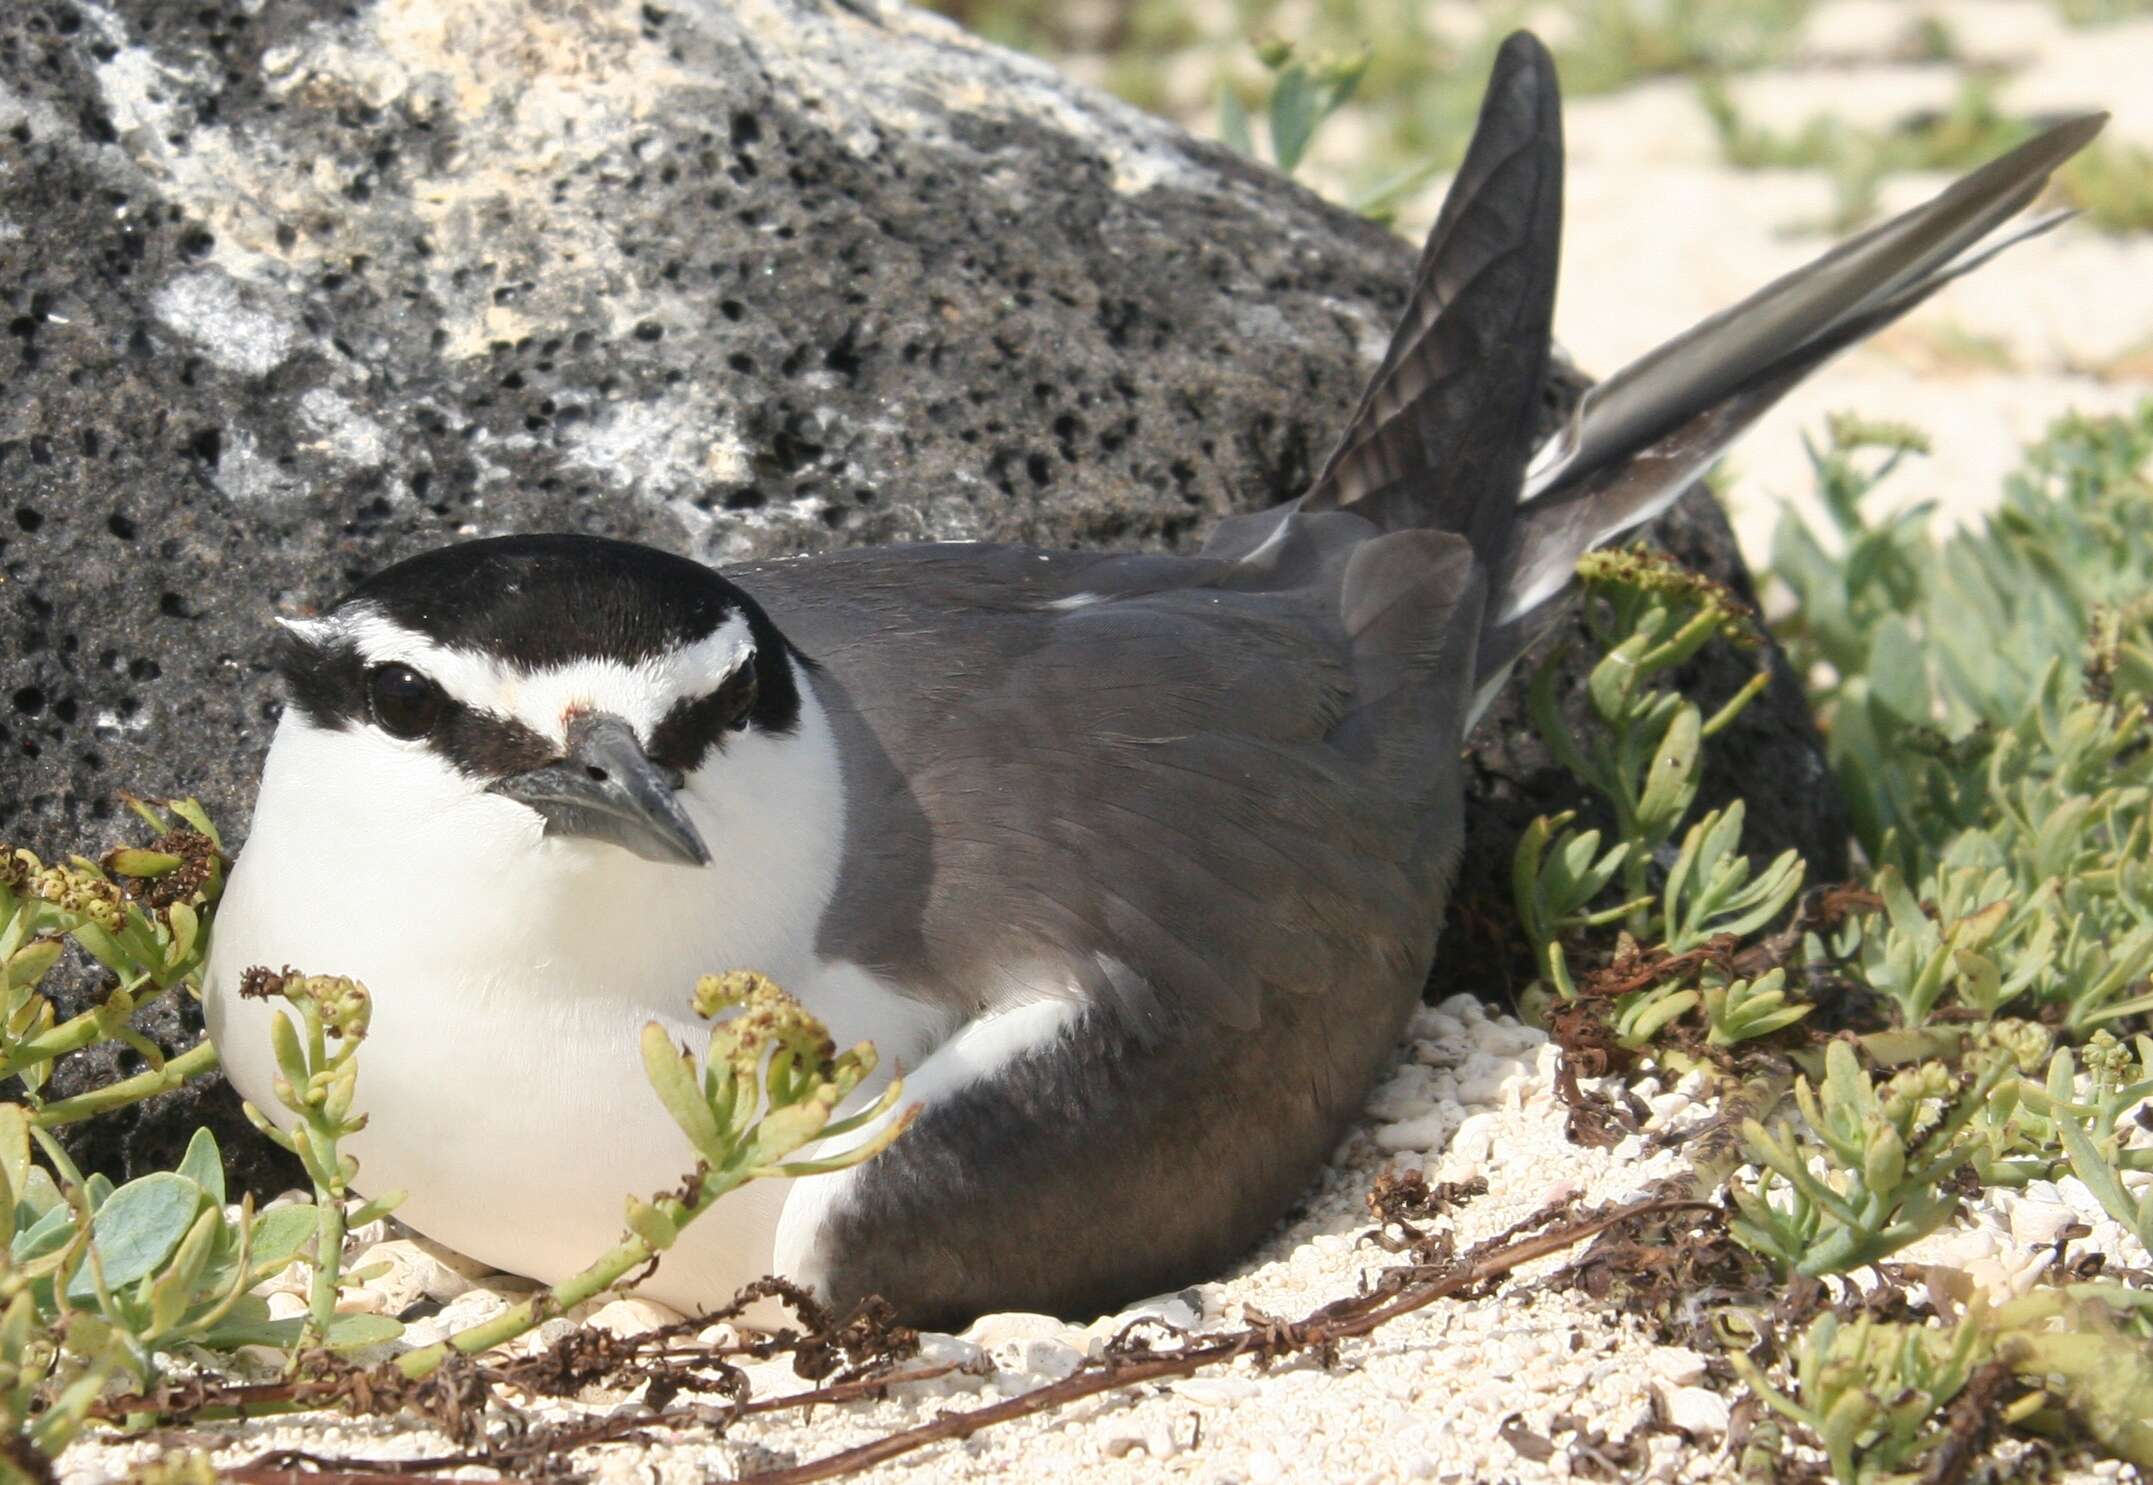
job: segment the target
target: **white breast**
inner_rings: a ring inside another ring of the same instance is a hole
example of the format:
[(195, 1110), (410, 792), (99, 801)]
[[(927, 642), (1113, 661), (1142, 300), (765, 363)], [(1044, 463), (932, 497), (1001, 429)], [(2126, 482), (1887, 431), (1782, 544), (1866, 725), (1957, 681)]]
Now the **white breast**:
[[(845, 809), (839, 761), (819, 702), (805, 691), (798, 733), (786, 740), (743, 732), (697, 774), (681, 797), (714, 855), (701, 870), (648, 863), (607, 845), (543, 836), (531, 810), (482, 792), (426, 750), (366, 730), (324, 731), (288, 714), (271, 749), (251, 835), (217, 914), (207, 986), (207, 1018), (230, 1077), (243, 1096), (276, 1118), (266, 1004), (237, 999), (239, 975), (252, 964), (350, 975), (368, 985), (376, 1005), (361, 1058), (357, 1102), (371, 1123), (348, 1147), (361, 1160), (360, 1191), (406, 1190), (399, 1217), (430, 1237), (504, 1268), (552, 1282), (580, 1269), (621, 1237), (623, 1198), (678, 1186), (693, 1156), (644, 1081), (637, 1039), (652, 1018), (700, 1051), (707, 1033), (689, 1009), (697, 975), (741, 967), (766, 972), (826, 1020), (840, 1044), (872, 1039), (890, 1065), (916, 1065), (951, 1028), (947, 1020), (853, 965), (820, 960), (813, 939), (835, 884)], [(771, 1184), (736, 1193), (686, 1236), (644, 1292), (679, 1305), (711, 1304), (770, 1269), (783, 1187)]]

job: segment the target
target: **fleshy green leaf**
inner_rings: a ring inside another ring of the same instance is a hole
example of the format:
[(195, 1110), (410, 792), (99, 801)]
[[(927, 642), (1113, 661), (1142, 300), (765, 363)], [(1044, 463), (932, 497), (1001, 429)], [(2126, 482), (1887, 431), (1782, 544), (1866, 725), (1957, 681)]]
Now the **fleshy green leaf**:
[(206, 1195), (210, 1201), (221, 1207), (226, 1201), (225, 1175), (219, 1147), (211, 1131), (204, 1126), (195, 1131), (175, 1172), (192, 1180)]
[(25, 1263), (56, 1251), (64, 1245), (74, 1226), (74, 1211), (65, 1205), (56, 1205), (16, 1234), (10, 1246), (10, 1257), (17, 1263)]
[[(158, 1172), (134, 1180), (113, 1192), (96, 1213), (92, 1222), (92, 1245), (101, 1262), (106, 1286), (115, 1291), (157, 1270), (170, 1258), (193, 1224), (205, 1198), (202, 1189), (193, 1181), (173, 1172)], [(84, 1303), (95, 1298), (95, 1285), (86, 1263), (68, 1286), (68, 1299)]]
[(221, 850), (221, 837), (206, 813), (194, 798), (182, 798), (168, 801), (169, 806), (192, 828), (209, 839), (214, 846)]
[[(244, 1345), (258, 1345), (288, 1351), (300, 1341), (305, 1324), (304, 1317), (269, 1319), (266, 1303), (259, 1295), (243, 1295), (217, 1324), (208, 1328), (198, 1338), (204, 1345), (229, 1350)], [(350, 1350), (394, 1341), (402, 1335), (404, 1326), (392, 1317), (372, 1314), (341, 1314), (329, 1324), (324, 1341), (330, 1350)]]
[(672, 1118), (700, 1153), (715, 1164), (722, 1160), (724, 1143), (692, 1063), (660, 1023), (648, 1022), (642, 1035), (642, 1050), (647, 1078)]
[(325, 1342), (331, 1350), (348, 1350), (394, 1341), (402, 1335), (404, 1326), (390, 1315), (362, 1314), (339, 1314), (327, 1327)]
[(1222, 80), (1218, 87), (1219, 136), (1224, 145), (1246, 158), (1255, 158), (1255, 150), (1250, 123), (1246, 110), (1229, 83)]
[(63, 948), (62, 941), (54, 938), (41, 938), (24, 945), (8, 956), (7, 979), (15, 986), (33, 986), (54, 966)]
[(1277, 75), (1269, 109), (1269, 123), (1274, 164), (1281, 173), (1289, 176), (1294, 173), (1319, 121), (1319, 103), (1314, 82), (1303, 65), (1290, 64)]
[(1699, 780), (1698, 759), (1701, 743), (1701, 714), (1695, 706), (1684, 704), (1676, 713), (1653, 756), (1638, 807), (1640, 820), (1661, 834), (1669, 832), (1687, 810), (1695, 796)]
[(63, 1204), (63, 1198), (51, 1174), (41, 1166), (33, 1165), (29, 1170), (25, 1186), (18, 1194), (18, 1226), (41, 1219)]
[(28, 1113), (20, 1104), (0, 1103), (0, 1178), (4, 1178), (10, 1225), (19, 1224), (25, 1216), (19, 1210), (27, 1191), (31, 1167)]

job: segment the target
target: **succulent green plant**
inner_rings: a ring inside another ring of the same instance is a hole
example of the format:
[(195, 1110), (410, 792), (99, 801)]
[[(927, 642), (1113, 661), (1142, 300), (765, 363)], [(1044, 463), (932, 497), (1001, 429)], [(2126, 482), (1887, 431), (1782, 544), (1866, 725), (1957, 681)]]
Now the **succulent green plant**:
[[(1632, 935), (1645, 940), (1653, 927), (1649, 881), (1654, 855), (1673, 840), (1693, 805), (1700, 782), (1702, 744), (1729, 724), (1769, 682), (1763, 670), (1708, 719), (1695, 703), (1651, 681), (1684, 662), (1715, 637), (1750, 646), (1758, 642), (1753, 617), (1725, 589), (1641, 548), (1595, 553), (1580, 561), (1578, 572), (1588, 591), (1587, 623), (1605, 652), (1588, 674), (1585, 689), (1589, 715), (1583, 728), (1573, 727), (1555, 696), (1560, 656), (1551, 654), (1536, 670), (1530, 687), (1530, 705), (1536, 728), (1564, 767), (1606, 799), (1615, 821), (1617, 868)], [(1724, 842), (1714, 839), (1714, 866), (1724, 854)], [(1567, 854), (1570, 844), (1558, 833), (1553, 839)]]
[[(222, 889), (222, 849), (214, 828), (192, 800), (169, 803), (176, 820), (143, 801), (129, 801), (159, 834), (150, 847), (114, 850), (100, 864), (79, 856), (51, 865), (24, 849), (0, 846), (0, 1078), (17, 1077), (41, 1124), (65, 1123), (173, 1086), (211, 1063), (206, 1051), (169, 1062), (161, 1050), (131, 1024), (140, 1011), (197, 976), (208, 949), (202, 923)], [(121, 1042), (149, 1063), (148, 1072), (82, 1098), (48, 1106), (39, 1098), (54, 1059), (106, 1040)], [(61, 1023), (39, 985), (58, 962), (66, 938), (77, 943), (117, 981), (101, 1003)]]
[(1746, 937), (1779, 918), (1801, 889), (1807, 866), (1791, 848), (1758, 871), (1739, 849), (1747, 806), (1738, 798), (1723, 809), (1711, 811), (1690, 828), (1662, 889), (1662, 937), (1670, 953), (1683, 954), (1722, 936)]
[[(1839, 949), (1858, 957), (1866, 983), (1891, 998), (1906, 1026), (1919, 1026), (1946, 1002), (1986, 1017), (2052, 1007), (2072, 1038), (2153, 1010), (2153, 749), (2146, 746), (2153, 649), (2146, 585), (2153, 580), (2153, 506), (2142, 470), (2153, 450), (2153, 403), (2128, 418), (2068, 419), (2030, 452), (1995, 518), (1938, 546), (1927, 542), (1918, 511), (1871, 526), (1857, 507), (1879, 476), (1916, 444), (1899, 431), (1836, 423), (1829, 451), (1813, 454), (1843, 557), (1828, 556), (1825, 538), (1788, 516), (1775, 540), (1775, 571), (1801, 598), (1785, 637), (1805, 668), (1830, 676), (1815, 689), (1833, 758), (1883, 903)], [(1877, 446), (1890, 454), (1879, 469), (1856, 462)]]
[(1845, 1485), (1915, 1478), (1910, 1471), (1943, 1445), (1947, 1434), (1940, 1425), (1940, 1411), (1961, 1393), (1986, 1355), (1981, 1317), (1969, 1317), (1950, 1329), (1888, 1324), (1866, 1315), (1847, 1322), (1829, 1310), (1812, 1320), (1792, 1348), (1793, 1394), (1774, 1386), (1742, 1350), (1729, 1350), (1729, 1359), (1747, 1385), (1777, 1413), (1806, 1427), (1822, 1445), (1835, 1477)]
[(2153, 1149), (2132, 1146), (2128, 1137), (2137, 1113), (2153, 1095), (2153, 1036), (2140, 1033), (2127, 1045), (2102, 1030), (2074, 1054), (2068, 1047), (2055, 1049), (2042, 1084), (2024, 1083), (2019, 1091), (2022, 1119), (2044, 1151), (2060, 1150), (2062, 1161), (2096, 1198), (2107, 1213), (2149, 1249), (2153, 1251), (2153, 1189), (2135, 1196), (2123, 1180), (2126, 1173), (2143, 1174), (2153, 1170)]
[(1959, 1195), (1945, 1179), (1970, 1159), (1981, 1136), (1970, 1127), (2012, 1064), (1993, 1055), (1956, 1074), (1935, 1060), (1915, 1064), (1877, 1086), (1849, 1042), (1829, 1042), (1821, 1087), (1798, 1076), (1793, 1091), (1801, 1122), (1781, 1121), (1775, 1129), (1752, 1117), (1742, 1125), (1744, 1150), (1763, 1172), (1754, 1190), (1736, 1176), (1728, 1187), (1738, 1213), (1730, 1227), (1738, 1239), (1787, 1273), (1814, 1276), (1839, 1273), (1874, 1262), (1945, 1224), (1958, 1211)]
[[(1295, 174), (1324, 124), (1351, 101), (1371, 66), (1373, 55), (1366, 47), (1347, 53), (1305, 53), (1292, 43), (1270, 37), (1253, 48), (1267, 75), (1268, 90), (1261, 108), (1272, 166), (1288, 178)], [(1346, 208), (1375, 220), (1388, 221), (1402, 200), (1436, 177), (1448, 160), (1446, 156), (1429, 155), (1380, 175), (1346, 196)], [(1252, 160), (1263, 159), (1249, 112), (1234, 84), (1222, 76), (1215, 88), (1219, 138), (1230, 148)]]
[[(1321, 125), (1351, 99), (1368, 67), (1371, 55), (1365, 50), (1345, 55), (1303, 55), (1292, 43), (1273, 38), (1259, 42), (1254, 50), (1270, 77), (1270, 91), (1264, 112), (1272, 165), (1283, 175), (1292, 176)], [(1217, 88), (1220, 136), (1229, 147), (1250, 158), (1259, 158), (1250, 119), (1237, 93), (1223, 81)]]
[(1848, 1320), (1828, 1310), (1814, 1318), (1790, 1348), (1791, 1391), (1775, 1384), (1740, 1344), (1729, 1348), (1728, 1359), (1747, 1386), (1775, 1412), (1807, 1429), (1823, 1448), (1840, 1485), (1891, 1485), (1924, 1477), (1954, 1435), (1945, 1411), (1985, 1369), (2001, 1368), (2017, 1385), (2001, 1390), (1987, 1422), (2088, 1436), (2107, 1455), (2143, 1466), (2153, 1461), (2153, 1347), (2148, 1347), (2146, 1293), (2110, 1283), (2086, 1283), (2042, 1290), (1995, 1306), (1977, 1291), (1964, 1313), (1948, 1325), (1895, 1322), (1864, 1315)]
[[(1806, 674), (1863, 850), (1918, 881), (1957, 834), (1986, 823), (1992, 789), (2054, 774), (2075, 793), (2090, 788), (2128, 744), (2078, 716), (2071, 679), (2093, 664), (2102, 687), (2143, 675), (2148, 574), (2153, 574), (2153, 507), (2145, 470), (2153, 445), (2153, 401), (2126, 416), (2063, 419), (2005, 483), (2001, 507), (1982, 523), (1935, 542), (1923, 504), (1873, 521), (1861, 506), (1901, 460), (1925, 446), (1912, 430), (1835, 418), (1826, 447), (1810, 449), (1828, 524), (1821, 532), (1792, 509), (1783, 514), (1773, 539), (1771, 573), (1796, 600), (1776, 630), (1800, 674)], [(2002, 779), (1991, 777), (1997, 738), (2011, 737)]]
[[(314, 1187), (312, 1275), (308, 1313), (300, 1344), (324, 1344), (362, 1317), (337, 1316), (344, 1239), (348, 1228), (379, 1219), (401, 1202), (402, 1192), (391, 1192), (353, 1207), (350, 1188), (359, 1170), (355, 1158), (340, 1151), (339, 1142), (364, 1128), (367, 1116), (353, 1111), (358, 1071), (356, 1059), (371, 1017), (371, 1000), (364, 987), (345, 977), (251, 970), (239, 993), (249, 998), (281, 998), (293, 1008), (299, 1020), (279, 1009), (271, 1018), (271, 1043), (278, 1070), (273, 1091), (295, 1122), (290, 1130), (280, 1127), (249, 1102), (242, 1107), (256, 1130), (297, 1157)], [(402, 1328), (389, 1319), (369, 1339), (393, 1339)]]
[[(143, 1385), (155, 1374), (160, 1354), (186, 1344), (239, 1344), (265, 1336), (266, 1309), (249, 1290), (290, 1262), (312, 1218), (226, 1207), (222, 1161), (212, 1137), (198, 1133), (178, 1167), (115, 1186), (102, 1175), (82, 1176), (49, 1129), (136, 1103), (215, 1065), (207, 1042), (170, 1059), (132, 1024), (136, 1016), (162, 996), (190, 991), (207, 954), (207, 924), (224, 877), (216, 829), (192, 800), (129, 803), (157, 834), (150, 844), (50, 865), (26, 850), (0, 845), (0, 1076), (14, 1078), (19, 1101), (0, 1103), (0, 1445), (0, 1479), (34, 1479), (40, 1459), (79, 1433), (102, 1392), (119, 1377)], [(54, 1061), (100, 1043), (124, 1044), (149, 1064), (145, 1072), (64, 1100), (43, 1097)], [(60, 1022), (42, 985), (59, 967), (70, 939), (113, 979), (100, 1004)]]
[[(1805, 865), (1789, 850), (1759, 871), (1739, 849), (1746, 808), (1739, 799), (1684, 828), (1701, 782), (1702, 748), (1755, 698), (1769, 677), (1761, 671), (1709, 719), (1696, 704), (1653, 681), (1717, 638), (1754, 646), (1758, 636), (1750, 613), (1721, 587), (1641, 548), (1592, 554), (1578, 568), (1588, 588), (1588, 623), (1603, 652), (1587, 676), (1583, 725), (1574, 725), (1556, 699), (1560, 654), (1546, 657), (1533, 676), (1529, 703), (1537, 729), (1566, 769), (1605, 799), (1614, 821), (1613, 840), (1603, 846), (1602, 831), (1573, 829), (1574, 810), (1534, 820), (1513, 856), (1512, 895), (1548, 991), (1564, 1002), (1578, 997), (1565, 941), (1619, 925), (1632, 943), (1659, 944), (1672, 957), (1753, 932), (1782, 915), (1801, 888)], [(1710, 997), (1709, 1037), (1716, 1046), (1767, 1034), (1801, 1018), (1807, 1009), (1785, 996), (1783, 980), (1761, 989), (1708, 966), (1694, 987), (1689, 973), (1617, 995), (1608, 1018), (1618, 1044), (1634, 1051)], [(1655, 885), (1655, 863), (1665, 860), (1678, 831), (1683, 842)]]
[[(307, 1207), (289, 1207), (256, 1214), (250, 1197), (227, 1207), (221, 1155), (211, 1134), (198, 1130), (176, 1171), (152, 1173), (116, 1187), (99, 1175), (83, 1178), (60, 1147), (21, 1104), (0, 1104), (0, 1401), (0, 1481), (36, 1478), (22, 1450), (49, 1457), (81, 1432), (108, 1385), (123, 1379), (139, 1390), (158, 1377), (161, 1356), (184, 1346), (296, 1345), (299, 1322), (272, 1320), (256, 1288), (298, 1258), (316, 1223)], [(331, 1346), (359, 1345), (381, 1338), (376, 1316), (341, 1317), (326, 1339)], [(32, 1163), (33, 1140), (48, 1164)]]
[(1724, 1048), (1769, 1035), (1804, 1020), (1816, 1007), (1793, 998), (1787, 991), (1787, 970), (1779, 966), (1754, 979), (1740, 978), (1721, 984), (1707, 984), (1699, 994), (1708, 1027), (1707, 1044)]
[[(0, 1164), (11, 1179), (20, 1175), (33, 1195), (16, 1207), (8, 1261), (25, 1265), (68, 1246), (82, 1226), (82, 1206), (88, 1208), (90, 1240), (81, 1262), (64, 1284), (31, 1284), (40, 1317), (49, 1323), (79, 1324), (68, 1310), (93, 1310), (109, 1327), (127, 1372), (142, 1386), (154, 1379), (157, 1355), (191, 1343), (224, 1349), (248, 1343), (291, 1347), (302, 1339), (299, 1322), (270, 1320), (265, 1303), (251, 1291), (298, 1259), (316, 1227), (314, 1212), (301, 1205), (256, 1214), (250, 1196), (228, 1208), (221, 1154), (211, 1133), (198, 1129), (177, 1169), (144, 1175), (114, 1189), (96, 1175), (84, 1181), (56, 1144), (29, 1125), (18, 1106), (0, 1104)], [(393, 1336), (377, 1316), (346, 1316), (322, 1338), (331, 1347), (358, 1346)], [(84, 1193), (82, 1204), (51, 1196), (53, 1179), (32, 1164), (23, 1131), (37, 1136), (66, 1190)]]

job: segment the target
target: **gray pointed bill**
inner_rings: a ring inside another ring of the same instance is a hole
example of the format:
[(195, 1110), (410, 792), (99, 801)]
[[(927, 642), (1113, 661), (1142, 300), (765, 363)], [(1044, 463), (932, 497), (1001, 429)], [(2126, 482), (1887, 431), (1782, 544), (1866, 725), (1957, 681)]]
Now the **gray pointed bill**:
[(707, 846), (679, 802), (680, 774), (648, 758), (633, 728), (622, 719), (602, 712), (577, 716), (569, 725), (567, 754), (558, 761), (494, 782), (487, 791), (529, 806), (543, 818), (545, 834), (605, 841), (659, 864), (704, 865), (711, 859)]

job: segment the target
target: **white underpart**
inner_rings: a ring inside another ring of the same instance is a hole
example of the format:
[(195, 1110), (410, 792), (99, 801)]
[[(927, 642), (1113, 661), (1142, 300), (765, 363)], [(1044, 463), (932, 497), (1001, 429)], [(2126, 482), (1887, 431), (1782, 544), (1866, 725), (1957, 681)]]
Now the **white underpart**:
[[(803, 677), (800, 724), (790, 737), (737, 732), (689, 778), (679, 798), (713, 852), (706, 868), (651, 863), (605, 843), (543, 834), (537, 814), (468, 780), (431, 751), (364, 726), (323, 730), (288, 712), (270, 751), (251, 833), (221, 904), (206, 988), (208, 1022), (232, 1082), (247, 1099), (276, 1116), (266, 1003), (236, 998), (240, 974), (254, 964), (351, 975), (368, 985), (376, 1004), (355, 1098), (371, 1124), (350, 1142), (361, 1192), (408, 1191), (398, 1216), (432, 1238), (513, 1271), (554, 1282), (579, 1270), (621, 1237), (623, 1198), (677, 1187), (694, 1156), (646, 1083), (638, 1047), (642, 1026), (655, 1018), (700, 1053), (708, 1037), (689, 1004), (699, 974), (743, 967), (768, 973), (827, 1021), (840, 1044), (874, 1040), (885, 1067), (918, 1064), (952, 1028), (948, 1016), (901, 995), (856, 966), (822, 960), (813, 944), (836, 881), (846, 822), (840, 758), (811, 679)], [(687, 1231), (645, 1292), (681, 1307), (715, 1303), (770, 1270), (783, 1186), (755, 1182)], [(635, 713), (634, 696), (605, 690), (599, 675), (585, 701)], [(459, 691), (477, 677), (469, 670), (444, 683)], [(518, 686), (520, 715), (539, 688)]]
[(753, 636), (745, 618), (735, 613), (704, 638), (633, 664), (590, 656), (552, 667), (520, 667), (482, 651), (448, 646), (398, 624), (368, 603), (356, 603), (327, 620), (284, 622), (311, 642), (352, 643), (368, 665), (403, 663), (427, 676), (463, 705), (519, 721), (546, 738), (563, 739), (566, 716), (578, 710), (602, 711), (625, 719), (645, 738), (676, 702), (706, 695), (754, 655)]
[(1089, 592), (1082, 592), (1048, 602), (1045, 607), (1052, 610), (1074, 610), (1093, 605), (1101, 601), (1101, 595)]
[[(900, 1103), (866, 1129), (835, 1142), (840, 1148), (864, 1140), (913, 1105), (930, 1106), (995, 1073), (1020, 1057), (1048, 1049), (1072, 1029), (1083, 1008), (1073, 999), (1044, 999), (989, 1014), (972, 1021), (934, 1051), (916, 1070), (906, 1074)], [(845, 1170), (793, 1182), (776, 1235), (775, 1254), (778, 1271), (809, 1285), (820, 1286), (829, 1257), (816, 1243), (826, 1217), (843, 1204), (865, 1167)]]

